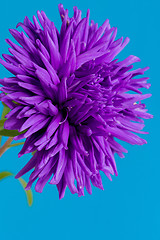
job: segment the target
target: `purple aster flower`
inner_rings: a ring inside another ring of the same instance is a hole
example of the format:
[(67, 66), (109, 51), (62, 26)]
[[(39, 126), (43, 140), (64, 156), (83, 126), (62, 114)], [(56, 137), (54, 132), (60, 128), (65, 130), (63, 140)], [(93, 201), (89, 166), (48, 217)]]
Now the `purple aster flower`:
[(44, 12), (37, 12), (38, 20), (33, 15), (33, 24), (26, 16), (23, 23), (16, 25), (23, 28), (23, 33), (13, 29), (9, 31), (19, 44), (17, 45), (7, 38), (6, 42), (10, 45), (9, 51), (11, 55), (3, 54), (4, 60), (0, 59), (0, 63), (15, 76), (1, 79), (2, 89), (1, 99), (11, 110), (6, 116), (5, 129), (22, 132), (15, 140), (26, 138), (24, 145), (18, 156), (36, 151), (32, 158), (16, 176), (18, 178), (32, 169), (26, 189), (30, 189), (33, 183), (37, 180), (35, 190), (41, 193), (47, 181), (57, 186), (60, 198), (64, 197), (66, 186), (70, 189), (71, 193), (78, 193), (78, 196), (84, 195), (84, 186), (90, 195), (92, 194), (91, 183), (98, 188), (103, 189), (100, 171), (103, 171), (110, 180), (113, 174), (118, 175), (114, 156), (115, 152), (122, 158), (127, 151), (116, 141), (116, 138), (131, 144), (143, 145), (147, 142), (134, 133), (147, 133), (141, 131), (144, 126), (142, 118), (147, 119), (153, 117), (147, 111), (141, 100), (150, 97), (150, 94), (142, 94), (141, 89), (150, 87), (146, 77), (136, 77), (143, 74), (149, 67), (133, 70), (133, 63), (140, 61), (138, 57), (131, 55), (121, 62), (114, 58), (129, 42), (128, 38), (115, 40), (117, 31), (115, 27), (111, 28), (108, 19), (100, 27), (93, 21), (89, 22), (89, 9), (85, 18), (81, 19), (81, 11), (74, 7), (74, 14), (71, 19), (68, 15), (68, 10), (64, 10), (63, 5), (59, 4), (59, 10), (62, 21), (61, 28), (59, 32), (52, 21), (48, 19)]

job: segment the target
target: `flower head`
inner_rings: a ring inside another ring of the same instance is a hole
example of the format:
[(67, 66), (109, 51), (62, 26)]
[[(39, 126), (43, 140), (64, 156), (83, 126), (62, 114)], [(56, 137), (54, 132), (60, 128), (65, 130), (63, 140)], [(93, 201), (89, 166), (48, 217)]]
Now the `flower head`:
[[(67, 185), (72, 193), (78, 193), (79, 196), (84, 195), (84, 186), (91, 195), (91, 183), (98, 188), (103, 189), (100, 173), (102, 170), (110, 180), (113, 174), (118, 175), (114, 156), (116, 152), (121, 158), (126, 150), (116, 142), (116, 138), (132, 144), (142, 145), (147, 142), (134, 133), (146, 133), (141, 131), (144, 126), (142, 118), (146, 119), (152, 117), (147, 111), (141, 100), (150, 97), (150, 94), (142, 94), (140, 88), (150, 88), (146, 77), (140, 78), (136, 75), (142, 75), (148, 68), (133, 70), (133, 62), (139, 62), (139, 58), (131, 55), (121, 62), (114, 58), (129, 42), (128, 38), (115, 40), (117, 31), (115, 27), (111, 28), (108, 19), (99, 27), (92, 20), (89, 24), (89, 9), (85, 18), (81, 19), (81, 11), (74, 7), (74, 16), (69, 18), (67, 9), (66, 11), (60, 3), (59, 10), (62, 21), (61, 28), (59, 32), (52, 21), (48, 19), (44, 12), (37, 12), (39, 23), (34, 15), (32, 23), (26, 16), (23, 23), (19, 23), (17, 27), (21, 26), (24, 31), (10, 30), (10, 32), (19, 44), (17, 45), (7, 38), (6, 42), (12, 47), (8, 49), (11, 55), (3, 54), (5, 61), (0, 58), (0, 63), (15, 76), (0, 80), (2, 87), (1, 99), (11, 110), (6, 116), (5, 128), (11, 130), (17, 130), (23, 134), (15, 137), (15, 140), (26, 138), (23, 148), (19, 153), (19, 157), (27, 153), (36, 152), (23, 169), (16, 175), (17, 179), (27, 172), (33, 169), (28, 182), (26, 189), (30, 188), (34, 181), (38, 180), (35, 187), (36, 191), (42, 192), (44, 186), (48, 182), (57, 186), (60, 198), (63, 198)], [(133, 91), (132, 95), (127, 91)]]

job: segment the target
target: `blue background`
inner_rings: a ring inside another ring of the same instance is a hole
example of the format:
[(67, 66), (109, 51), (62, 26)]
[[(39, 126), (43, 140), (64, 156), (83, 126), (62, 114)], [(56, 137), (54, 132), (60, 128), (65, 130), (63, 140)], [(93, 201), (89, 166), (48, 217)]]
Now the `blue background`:
[[(136, 0), (132, 1), (126, 0), (105, 0), (93, 1), (89, 0), (73, 1), (69, 1), (63, 0), (64, 7), (69, 9), (71, 17), (73, 11), (72, 9), (75, 4), (82, 10), (84, 17), (88, 8), (91, 8), (91, 19), (94, 19), (100, 26), (106, 18), (110, 18), (110, 25), (118, 27), (118, 36), (128, 36), (131, 40), (128, 45), (118, 57), (123, 58), (131, 54), (138, 56), (143, 60), (135, 66), (140, 67), (150, 66), (150, 70), (147, 73), (152, 84), (150, 91), (153, 95), (151, 99), (145, 100), (150, 113), (154, 114), (154, 119), (145, 121), (146, 125), (145, 130), (151, 133), (145, 137), (149, 144), (142, 146), (131, 146), (125, 143), (124, 146), (128, 148), (129, 152), (124, 159), (116, 158), (119, 175), (118, 177), (113, 177), (112, 183), (102, 174), (104, 191), (94, 188), (91, 196), (86, 193), (85, 197), (78, 198), (67, 190), (65, 198), (59, 201), (56, 187), (47, 184), (42, 194), (38, 194), (33, 189), (34, 199), (34, 205), (30, 208), (28, 207), (25, 194), (17, 180), (9, 178), (0, 183), (0, 239), (4, 240), (13, 239), (19, 240), (34, 239), (65, 239), (69, 240), (76, 239), (107, 239), (138, 240), (147, 239), (160, 240), (160, 198), (159, 175), (160, 162), (159, 155), (159, 139), (160, 133), (159, 120), (159, 113), (160, 79), (159, 72), (160, 68), (159, 61), (160, 52), (159, 41), (160, 37), (159, 16), (159, 2), (155, 0)], [(10, 37), (8, 28), (14, 28), (18, 22), (23, 20), (26, 15), (30, 17), (36, 14), (37, 9), (44, 10), (50, 19), (52, 19), (59, 28), (60, 26), (60, 19), (57, 8), (59, 1), (43, 0), (29, 0), (25, 1), (15, 0), (7, 0), (1, 2), (0, 27), (0, 54), (7, 52), (7, 45), (4, 40)], [(17, 173), (28, 160), (30, 155), (18, 159), (17, 154), (21, 147), (9, 149), (0, 160), (0, 171), (6, 170)], [(10, 75), (7, 71), (0, 65), (0, 78)], [(23, 179), (28, 180), (28, 174)]]

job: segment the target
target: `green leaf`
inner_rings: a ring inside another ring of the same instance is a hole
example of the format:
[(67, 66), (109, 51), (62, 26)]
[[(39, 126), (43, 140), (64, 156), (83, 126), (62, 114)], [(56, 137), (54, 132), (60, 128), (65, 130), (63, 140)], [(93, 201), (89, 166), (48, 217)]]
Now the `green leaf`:
[(1, 180), (7, 177), (12, 176), (13, 176), (13, 174), (7, 171), (2, 171), (4, 172), (0, 172), (0, 180)]
[(7, 107), (7, 105), (3, 102), (1, 102), (4, 107)]
[(3, 101), (2, 104), (3, 106), (8, 108), (8, 107)]
[(2, 119), (4, 120), (0, 120), (0, 127), (3, 127), (6, 120), (7, 119)]
[(4, 124), (6, 120), (7, 119), (2, 119), (4, 120), (0, 120), (0, 130), (4, 129)]
[[(6, 121), (5, 116), (9, 113), (10, 109), (6, 104), (2, 102), (3, 106), (4, 106), (1, 117), (2, 118), (0, 119), (5, 121), (5, 119)], [(0, 134), (0, 146), (1, 144), (2, 137)], [(4, 128), (1, 126), (0, 129), (1, 130)], [(3, 125), (4, 127), (4, 124)]]
[(11, 130), (3, 129), (1, 130), (0, 131), (0, 136), (14, 137), (24, 133), (26, 132), (26, 130), (21, 132), (19, 132), (16, 130)]
[[(26, 194), (27, 198), (28, 205), (31, 206), (33, 202), (33, 195), (31, 190), (25, 190), (25, 188), (27, 184), (22, 178), (20, 178), (18, 179), (22, 186)], [(14, 174), (10, 172), (6, 171), (2, 171), (4, 172), (0, 172), (0, 180), (4, 180), (3, 179), (8, 177), (10, 176), (14, 176)]]
[(25, 188), (27, 184), (22, 178), (17, 179), (19, 180), (21, 184), (25, 191), (27, 198), (28, 205), (31, 206), (33, 203), (33, 198), (32, 191), (30, 190), (25, 190)]
[(0, 122), (0, 145), (1, 143), (2, 136), (10, 137), (14, 137), (26, 132), (26, 130), (22, 132), (18, 132), (17, 130), (10, 130), (4, 129), (4, 124), (6, 120), (5, 117), (9, 112), (11, 110), (3, 103), (2, 103), (4, 106)]
[(6, 115), (10, 112), (10, 108), (6, 106), (4, 106), (1, 117), (2, 120), (4, 120)]

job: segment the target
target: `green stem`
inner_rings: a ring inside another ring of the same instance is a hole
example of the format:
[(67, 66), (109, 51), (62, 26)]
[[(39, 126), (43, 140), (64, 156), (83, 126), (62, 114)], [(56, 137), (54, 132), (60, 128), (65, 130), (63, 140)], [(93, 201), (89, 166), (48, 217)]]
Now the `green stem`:
[(25, 144), (23, 143), (25, 142), (21, 142), (17, 143), (11, 144), (8, 146), (8, 148), (17, 146)]
[(0, 149), (0, 158), (6, 150), (7, 150), (13, 139), (12, 137), (9, 137), (2, 147)]

